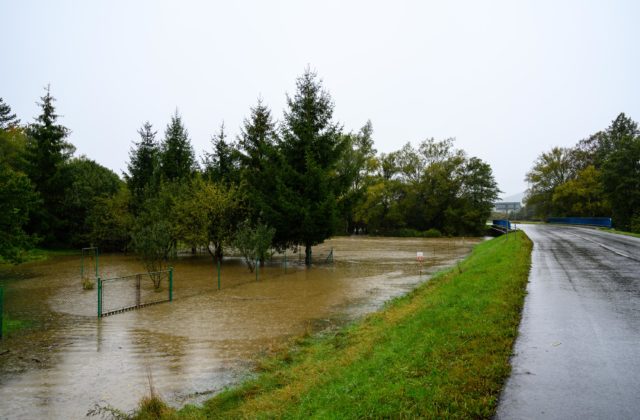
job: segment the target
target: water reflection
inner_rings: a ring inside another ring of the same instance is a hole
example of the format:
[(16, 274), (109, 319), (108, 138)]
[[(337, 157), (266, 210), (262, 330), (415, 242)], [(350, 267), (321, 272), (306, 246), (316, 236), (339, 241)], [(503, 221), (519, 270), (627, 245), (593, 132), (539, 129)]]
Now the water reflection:
[[(321, 327), (351, 319), (377, 309), (388, 299), (405, 293), (433, 272), (453, 263), (468, 253), (478, 239), (335, 238), (313, 249), (319, 261), (334, 248), (335, 264), (319, 264), (308, 270), (299, 262), (297, 255), (288, 254), (288, 268), (285, 274), (282, 255), (261, 268), (258, 283), (239, 258), (225, 261), (222, 271), (222, 290), (217, 290), (216, 269), (209, 256), (184, 256), (175, 261), (174, 301), (100, 319), (96, 318), (96, 291), (83, 291), (80, 285), (80, 257), (59, 257), (45, 262), (28, 264), (0, 271), (0, 278), (5, 288), (5, 312), (15, 319), (29, 319), (34, 328), (12, 335), (0, 343), (0, 418), (82, 418), (96, 402), (107, 403), (125, 410), (132, 409), (147, 390), (147, 370), (152, 371), (155, 388), (172, 404), (198, 402), (239, 379), (249, 371), (253, 357), (293, 335), (303, 333), (309, 325)], [(105, 255), (100, 258), (102, 278), (117, 277), (144, 271), (138, 261), (131, 256)], [(426, 275), (420, 275), (416, 260), (416, 251), (424, 251)]]

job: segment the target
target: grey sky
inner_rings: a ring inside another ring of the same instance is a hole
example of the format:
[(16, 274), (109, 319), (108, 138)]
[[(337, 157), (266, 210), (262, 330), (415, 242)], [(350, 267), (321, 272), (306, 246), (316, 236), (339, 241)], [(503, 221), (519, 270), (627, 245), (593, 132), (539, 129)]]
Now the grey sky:
[(620, 111), (640, 121), (640, 1), (362, 1), (228, 1), (0, 1), (1, 38), (0, 95), (27, 123), (39, 112), (35, 103), (49, 82), (64, 124), (72, 130), (71, 140), (79, 152), (120, 173), (126, 168), (129, 149), (141, 124), (148, 119), (162, 135), (172, 113), (178, 107), (198, 155), (210, 148), (210, 138), (223, 121), (233, 138), (259, 95), (280, 119), (287, 93), (294, 93), (296, 79), (308, 64), (317, 71), (336, 103), (335, 116), (347, 130), (356, 130), (371, 118), (377, 150), (388, 152), (429, 137), (457, 137), (456, 146), (491, 163), (500, 188), (508, 195), (525, 190), (524, 175), (539, 154), (555, 145), (568, 146), (609, 124)]

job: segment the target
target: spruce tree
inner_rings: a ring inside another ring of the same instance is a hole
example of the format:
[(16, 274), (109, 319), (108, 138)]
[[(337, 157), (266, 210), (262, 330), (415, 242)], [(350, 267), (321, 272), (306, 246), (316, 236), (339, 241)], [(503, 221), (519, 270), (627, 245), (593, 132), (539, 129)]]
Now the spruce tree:
[(251, 222), (256, 223), (260, 217), (272, 225), (281, 225), (283, 221), (282, 216), (278, 211), (276, 204), (278, 199), (275, 193), (277, 183), (280, 178), (279, 170), (280, 166), (276, 145), (277, 141), (276, 127), (269, 109), (259, 100), (257, 105), (251, 109), (251, 116), (245, 120), (238, 141), (241, 166), (241, 177), (245, 194), (250, 212)]
[(65, 140), (69, 133), (67, 128), (57, 123), (58, 116), (55, 112), (54, 99), (51, 95), (49, 86), (47, 86), (45, 96), (41, 97), (40, 105), (42, 112), (28, 128), (27, 133), (29, 137), (27, 145), (28, 175), (37, 192), (41, 195), (43, 206), (31, 220), (30, 225), (32, 231), (43, 237), (45, 244), (62, 243), (65, 239), (65, 233), (62, 229), (63, 207), (65, 184), (61, 171), (64, 163), (70, 158), (74, 151), (74, 147)]
[(203, 159), (204, 171), (205, 177), (212, 181), (222, 183), (228, 186), (239, 183), (239, 154), (237, 149), (233, 143), (228, 142), (224, 122), (223, 122), (218, 133), (212, 136), (211, 142), (213, 147), (213, 152), (209, 153), (205, 152)]
[(165, 137), (161, 145), (159, 158), (161, 179), (168, 181), (176, 181), (190, 178), (196, 169), (195, 153), (188, 137), (188, 133), (183, 124), (180, 116), (176, 110), (165, 132)]
[(334, 105), (328, 92), (324, 90), (316, 74), (307, 68), (303, 75), (297, 80), (297, 91), (293, 98), (287, 96), (288, 109), (285, 113), (280, 145), (284, 160), (284, 182), (286, 187), (279, 199), (288, 220), (288, 227), (285, 240), (305, 246), (305, 264), (311, 265), (311, 247), (322, 242), (334, 233), (337, 217), (336, 196), (340, 194), (335, 174), (336, 164), (342, 152), (344, 143), (340, 131), (340, 126), (332, 121)]
[(157, 132), (153, 130), (152, 124), (147, 121), (143, 125), (138, 131), (140, 138), (140, 142), (135, 142), (129, 153), (130, 160), (127, 166), (128, 173), (124, 175), (127, 185), (132, 195), (132, 205), (133, 209), (136, 214), (150, 191), (156, 189), (156, 174), (158, 163), (159, 147), (155, 139)]
[(21, 120), (17, 119), (15, 112), (12, 115), (10, 106), (4, 102), (0, 96), (0, 130), (7, 130), (16, 127)]

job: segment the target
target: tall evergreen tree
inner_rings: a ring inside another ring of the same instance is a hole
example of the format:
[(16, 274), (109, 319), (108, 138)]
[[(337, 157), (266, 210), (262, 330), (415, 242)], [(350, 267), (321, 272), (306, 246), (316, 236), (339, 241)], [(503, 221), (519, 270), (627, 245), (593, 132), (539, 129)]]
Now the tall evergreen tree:
[(258, 167), (262, 164), (263, 160), (269, 158), (276, 143), (277, 137), (276, 125), (272, 118), (269, 108), (259, 99), (257, 105), (251, 109), (251, 114), (249, 118), (244, 120), (243, 128), (238, 139), (238, 145), (242, 152), (242, 162), (244, 167)]
[(279, 198), (288, 222), (286, 231), (276, 231), (276, 241), (305, 245), (305, 263), (311, 265), (311, 247), (322, 242), (334, 232), (337, 220), (336, 196), (340, 194), (336, 177), (336, 164), (343, 150), (344, 143), (340, 131), (340, 126), (332, 121), (334, 105), (329, 93), (324, 89), (316, 74), (307, 68), (303, 75), (297, 80), (297, 91), (293, 98), (287, 96), (288, 111), (285, 112), (280, 145), (283, 154), (285, 174), (283, 194)]
[(188, 136), (188, 132), (183, 125), (181, 117), (176, 110), (165, 132), (165, 137), (160, 147), (160, 154), (159, 158), (161, 179), (168, 181), (175, 181), (190, 178), (196, 169), (197, 165), (194, 151)]
[(156, 173), (158, 166), (159, 147), (155, 139), (157, 132), (153, 130), (152, 124), (147, 121), (143, 125), (138, 131), (140, 138), (140, 142), (135, 142), (129, 153), (128, 173), (124, 174), (125, 179), (132, 196), (132, 206), (136, 215), (147, 195), (147, 191), (155, 189), (156, 185)]
[(57, 123), (58, 116), (55, 112), (54, 99), (51, 95), (49, 86), (47, 86), (45, 96), (41, 97), (40, 105), (42, 112), (28, 128), (27, 133), (29, 137), (27, 145), (27, 169), (29, 177), (37, 192), (39, 192), (43, 201), (43, 206), (31, 220), (31, 230), (44, 238), (45, 244), (59, 243), (64, 241), (64, 234), (61, 223), (65, 186), (65, 181), (61, 175), (62, 166), (71, 156), (75, 150), (73, 146), (65, 140), (69, 133), (67, 128)]
[(270, 110), (259, 100), (257, 105), (251, 109), (251, 116), (245, 120), (238, 140), (239, 154), (241, 165), (241, 177), (245, 194), (250, 211), (251, 222), (255, 223), (261, 218), (271, 223), (282, 224), (282, 215), (278, 211), (275, 201), (277, 202), (276, 187), (280, 174), (279, 156), (276, 149), (277, 137), (276, 126), (271, 116)]
[(237, 149), (234, 144), (228, 141), (224, 123), (223, 121), (217, 134), (213, 135), (211, 141), (213, 149), (211, 153), (205, 152), (203, 159), (204, 173), (206, 178), (212, 181), (223, 183), (227, 186), (239, 183), (239, 154)]
[(10, 106), (3, 101), (3, 98), (0, 97), (0, 130), (5, 130), (16, 127), (21, 122), (17, 118), (15, 113), (12, 114)]

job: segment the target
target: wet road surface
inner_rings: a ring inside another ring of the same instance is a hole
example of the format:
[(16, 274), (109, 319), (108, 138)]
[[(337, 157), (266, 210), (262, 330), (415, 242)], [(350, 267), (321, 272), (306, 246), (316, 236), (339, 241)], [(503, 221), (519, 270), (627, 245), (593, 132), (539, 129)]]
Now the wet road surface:
[(574, 419), (640, 419), (640, 239), (612, 234), (586, 228), (537, 225), (522, 225), (523, 229), (534, 243), (532, 265), (523, 315), (512, 361), (512, 372), (501, 397), (496, 417), (500, 419)]

